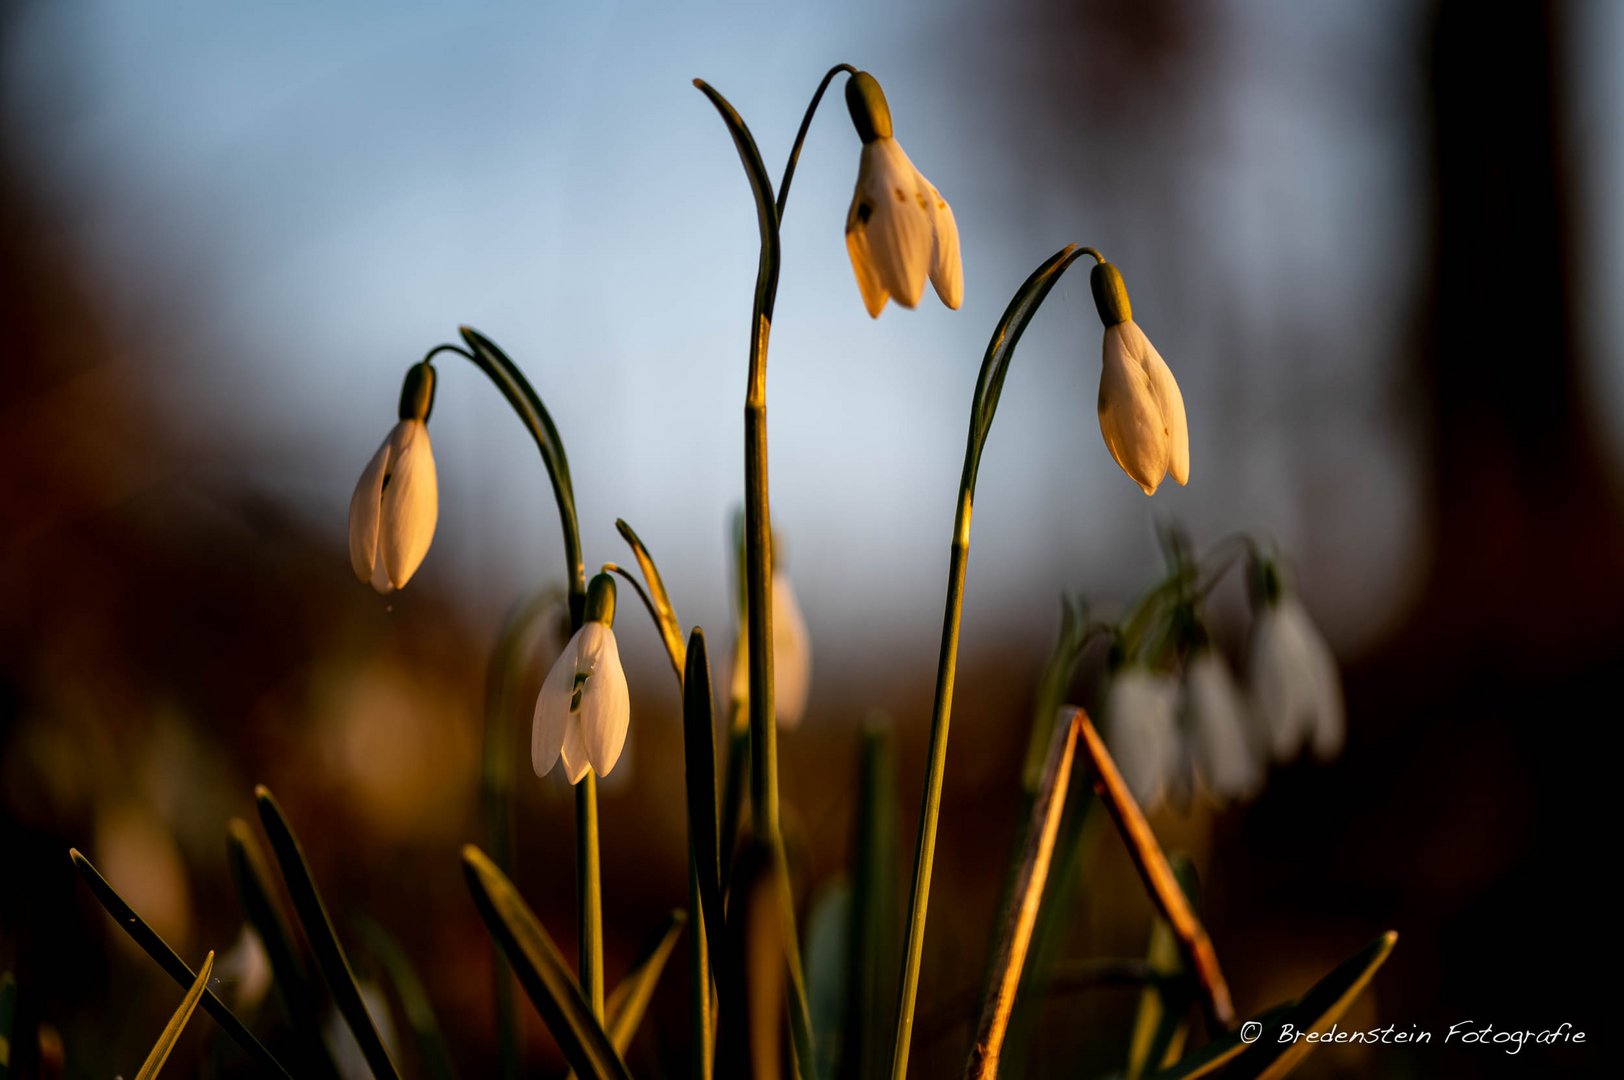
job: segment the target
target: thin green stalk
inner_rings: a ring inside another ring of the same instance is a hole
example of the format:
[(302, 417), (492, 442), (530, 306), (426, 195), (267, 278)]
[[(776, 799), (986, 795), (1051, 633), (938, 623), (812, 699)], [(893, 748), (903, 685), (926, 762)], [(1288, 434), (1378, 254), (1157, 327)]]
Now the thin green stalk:
[[(547, 409), (522, 372), (499, 347), (469, 326), (458, 328), (470, 351), (446, 345), (430, 352), (456, 351), (471, 361), (496, 385), (532, 436), (544, 461), (559, 512), (564, 541), (572, 633), (580, 629), (584, 616), (586, 584), (573, 487), (563, 443)], [(601, 875), (595, 775), (590, 772), (575, 788), (577, 827), (577, 870), (580, 952), (579, 981), (596, 1019), (603, 1020)]]
[(981, 457), (1010, 360), (1025, 329), (1060, 276), (1086, 251), (1070, 244), (1041, 264), (1015, 294), (991, 337), (979, 374), (971, 413), (951, 546), (941, 646), (933, 703), (929, 754), (910, 897), (904, 965), (899, 993), (898, 1023), (892, 1068), (892, 1080), (902, 1080), (907, 1072), (941, 799), (959, 641), (975, 485)]

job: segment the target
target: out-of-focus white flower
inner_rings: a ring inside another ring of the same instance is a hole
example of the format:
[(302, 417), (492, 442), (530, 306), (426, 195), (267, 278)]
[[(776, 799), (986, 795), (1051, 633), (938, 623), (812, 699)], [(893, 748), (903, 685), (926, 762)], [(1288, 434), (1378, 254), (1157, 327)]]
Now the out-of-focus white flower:
[(1187, 663), (1184, 674), (1186, 731), (1190, 761), (1206, 789), (1220, 800), (1249, 799), (1259, 791), (1263, 776), (1262, 763), (1250, 737), (1248, 706), (1224, 659), (1212, 648), (1202, 647)]
[(560, 759), (571, 784), (579, 783), (590, 767), (603, 776), (611, 771), (622, 753), (629, 723), (629, 690), (612, 628), (604, 622), (589, 620), (576, 632), (553, 665), (542, 686), (534, 712), (531, 749), (533, 769), (538, 776), (546, 776)]
[(1294, 594), (1276, 589), (1273, 595), (1262, 600), (1253, 631), (1250, 661), (1250, 677), (1261, 714), (1267, 727), (1272, 753), (1277, 760), (1289, 760), (1308, 742), (1319, 759), (1328, 759), (1340, 752), (1345, 732), (1344, 704), (1338, 668), (1329, 647)]
[(1182, 486), (1189, 477), (1189, 444), (1185, 409), (1180, 390), (1168, 366), (1132, 318), (1131, 304), (1120, 272), (1102, 258), (1091, 272), (1090, 285), (1104, 329), (1102, 370), (1097, 405), (1102, 435), (1117, 464), (1151, 496), (1168, 473)]
[(353, 568), (359, 580), (370, 583), (380, 595), (405, 586), (420, 565), (429, 548), (438, 519), (437, 478), (426, 421), (408, 418), (399, 421), (364, 470), (352, 496), (349, 514), (349, 548)]
[(889, 110), (881, 87), (867, 72), (859, 72), (848, 81), (846, 91), (848, 106), (863, 143), (858, 177), (846, 224), (846, 243), (867, 313), (877, 318), (889, 298), (910, 309), (918, 304), (927, 276), (945, 306), (956, 310), (962, 302), (962, 268), (957, 227), (950, 206), (918, 170), (893, 137)]
[(1154, 673), (1143, 668), (1127, 667), (1118, 672), (1110, 682), (1105, 707), (1106, 743), (1128, 788), (1140, 805), (1148, 811), (1162, 800), (1181, 765), (1181, 750), (1176, 729), (1179, 686), (1175, 676)]
[[(348, 1023), (336, 1007), (329, 1007), (326, 1012), (321, 1034), (340, 1080), (373, 1080), (374, 1075)], [(389, 1056), (398, 1061), (400, 1057), (400, 1047), (386, 995), (376, 982), (360, 977), (356, 982), (363, 1003)]]
[[(775, 723), (782, 729), (797, 728), (804, 714), (810, 690), (811, 662), (810, 635), (788, 575), (775, 568), (772, 579), (772, 622)], [(735, 651), (731, 682), (731, 693), (734, 700), (745, 704), (749, 698), (747, 649), (742, 635)]]
[(272, 975), (268, 956), (257, 933), (251, 926), (245, 925), (236, 942), (217, 962), (214, 971), (218, 982), (231, 991), (233, 1004), (238, 1011), (252, 1010), (264, 997), (271, 985)]

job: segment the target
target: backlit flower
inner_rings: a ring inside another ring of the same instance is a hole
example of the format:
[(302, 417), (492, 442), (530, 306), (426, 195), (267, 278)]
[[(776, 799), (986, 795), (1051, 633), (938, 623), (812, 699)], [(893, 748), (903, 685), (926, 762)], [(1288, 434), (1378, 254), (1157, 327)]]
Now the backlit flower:
[(882, 90), (870, 74), (862, 71), (847, 81), (847, 103), (863, 143), (858, 177), (846, 225), (847, 247), (865, 306), (870, 315), (877, 318), (889, 298), (906, 308), (916, 307), (928, 277), (945, 306), (956, 310), (962, 302), (962, 268), (957, 227), (951, 208), (913, 164), (892, 135), (891, 116)]
[(409, 369), (402, 395), (400, 419), (366, 467), (357, 484), (349, 507), (349, 547), (352, 566), (359, 580), (372, 585), (381, 595), (405, 586), (426, 555), (436, 527), (438, 510), (436, 470), (426, 423), (433, 396), (433, 369), (425, 362)]
[(1189, 477), (1189, 444), (1185, 409), (1180, 390), (1168, 366), (1132, 318), (1125, 285), (1115, 267), (1102, 261), (1090, 275), (1096, 304), (1105, 327), (1102, 370), (1097, 406), (1102, 434), (1110, 452), (1122, 469), (1149, 495), (1153, 494), (1168, 473), (1182, 486)]
[[(555, 661), (541, 688), (534, 710), (531, 747), (533, 768), (537, 776), (546, 776), (560, 759), (570, 783), (578, 783), (590, 769), (607, 776), (621, 756), (629, 723), (629, 691), (613, 629), (613, 581), (601, 573), (594, 581), (588, 602), (588, 617)], [(604, 587), (600, 582), (608, 581), (607, 619), (599, 597)]]

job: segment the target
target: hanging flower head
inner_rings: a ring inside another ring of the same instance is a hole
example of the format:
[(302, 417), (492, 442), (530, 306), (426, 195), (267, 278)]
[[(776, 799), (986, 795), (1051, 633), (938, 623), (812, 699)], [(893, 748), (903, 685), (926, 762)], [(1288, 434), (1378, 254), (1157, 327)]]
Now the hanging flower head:
[(1251, 567), (1253, 605), (1256, 617), (1251, 642), (1250, 676), (1275, 759), (1290, 760), (1307, 743), (1321, 760), (1332, 758), (1340, 751), (1345, 735), (1345, 713), (1340, 678), (1333, 654), (1295, 594), (1286, 590), (1278, 564), (1255, 555)]
[(562, 651), (545, 679), (534, 709), (531, 749), (533, 768), (537, 776), (546, 776), (560, 759), (571, 784), (579, 783), (590, 768), (605, 776), (613, 769), (623, 750), (629, 723), (629, 692), (613, 630), (616, 590), (612, 575), (600, 573), (590, 582), (584, 622)]
[(1209, 645), (1200, 645), (1184, 668), (1184, 713), (1187, 756), (1203, 786), (1220, 801), (1251, 799), (1261, 788), (1263, 770), (1249, 730), (1248, 706), (1223, 657)]
[(1174, 676), (1154, 672), (1139, 665), (1123, 667), (1111, 679), (1106, 698), (1104, 737), (1125, 782), (1137, 802), (1147, 810), (1160, 803), (1181, 767), (1181, 750), (1177, 734), (1178, 682)]
[(945, 306), (956, 310), (962, 302), (962, 270), (957, 227), (952, 211), (936, 189), (919, 172), (893, 137), (891, 116), (883, 90), (870, 73), (858, 71), (846, 84), (846, 100), (855, 126), (863, 142), (857, 182), (846, 225), (847, 246), (864, 304), (870, 315), (877, 318), (890, 298), (907, 309), (916, 307), (928, 276)]
[(1118, 465), (1151, 496), (1168, 473), (1182, 486), (1189, 477), (1189, 445), (1185, 409), (1180, 390), (1168, 366), (1133, 319), (1124, 281), (1115, 267), (1101, 259), (1091, 272), (1091, 288), (1105, 329), (1102, 372), (1097, 405), (1103, 438)]
[(349, 545), (352, 567), (360, 581), (371, 584), (380, 595), (405, 586), (425, 557), (437, 523), (437, 477), (427, 427), (434, 396), (435, 371), (427, 361), (408, 368), (400, 399), (399, 420), (364, 470), (352, 496), (349, 513)]

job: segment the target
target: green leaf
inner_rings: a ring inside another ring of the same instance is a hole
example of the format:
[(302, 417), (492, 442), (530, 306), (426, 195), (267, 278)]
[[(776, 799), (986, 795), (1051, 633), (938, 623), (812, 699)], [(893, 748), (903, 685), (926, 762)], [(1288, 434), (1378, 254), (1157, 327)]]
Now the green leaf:
[[(1173, 1055), (1179, 1053), (1187, 1034), (1190, 1008), (1195, 1000), (1195, 988), (1171, 928), (1165, 919), (1157, 918), (1152, 927), (1146, 962), (1147, 967), (1154, 977), (1141, 992), (1130, 1046), (1126, 1076), (1134, 1080), (1161, 1067)], [(1199, 913), (1199, 894), (1193, 866), (1186, 856), (1176, 855), (1170, 858), (1170, 866), (1193, 910)]]
[(424, 986), (409, 958), (396, 939), (374, 920), (363, 917), (357, 921), (357, 928), (368, 950), (381, 966), (393, 988), (409, 1026), (417, 1041), (425, 1074), (434, 1080), (452, 1080), (455, 1074), (446, 1044)]
[(648, 593), (645, 599), (649, 601), (656, 624), (678, 678), (683, 678), (686, 660), (681, 626), (658, 568), (646, 547), (630, 526), (622, 519), (616, 519), (616, 528), (631, 549), (647, 584)]
[[(629, 1047), (644, 1016), (665, 967), (688, 918), (687, 913), (680, 909), (674, 909), (660, 931), (642, 951), (631, 969), (610, 994), (606, 1003), (606, 1027), (609, 1038), (615, 1049), (623, 1055)], [(568, 1076), (573, 1078), (577, 1075), (573, 1069)]]
[[(195, 980), (195, 974), (155, 931), (142, 919), (99, 873), (84, 855), (75, 849), (70, 849), (70, 858), (81, 877), (113, 920), (178, 984), (189, 989)], [(205, 989), (200, 1006), (257, 1062), (268, 1072), (291, 1080), (290, 1074), (269, 1052), (213, 991)]]
[[(1052, 734), (1068, 687), (1090, 637), (1086, 605), (1080, 601), (1074, 605), (1070, 599), (1061, 595), (1061, 627), (1057, 644), (1047, 660), (1039, 680), (1022, 779), (1023, 789), (1030, 795), (1037, 791)], [(1023, 828), (1027, 817), (1023, 814)]]
[(322, 1025), (321, 1005), (311, 979), (315, 959), (287, 927), (280, 904), (276, 901), (274, 884), (258, 843), (246, 821), (235, 817), (228, 823), (228, 862), (248, 923), (263, 944), (272, 970), (273, 979), (293, 1027), (298, 1034), (305, 1069), (322, 1076), (335, 1077), (337, 1073), (320, 1036)]
[(552, 1032), (566, 1058), (580, 1075), (598, 1078), (629, 1078), (629, 1072), (602, 1026), (594, 1019), (573, 975), (548, 934), (505, 875), (476, 847), (470, 844), (463, 849), (464, 869), (473, 898), (493, 937), (502, 948), (527, 993)]
[(756, 306), (758, 318), (770, 321), (775, 298), (780, 261), (777, 207), (771, 181), (749, 129), (732, 105), (702, 79), (694, 79), (694, 84), (710, 101), (721, 116), (731, 135), (747, 176), (756, 205), (761, 241), (757, 283)]
[(853, 915), (853, 887), (849, 880), (841, 878), (825, 886), (812, 906), (807, 928), (806, 971), (808, 1001), (818, 1039), (811, 1080), (834, 1080), (844, 1053), (844, 1027), (848, 1012), (849, 979), (848, 970), (852, 961), (851, 934)]
[(352, 969), (338, 939), (326, 907), (320, 897), (298, 839), (269, 789), (261, 785), (256, 788), (256, 799), (261, 819), (302, 927), (339, 1012), (351, 1030), (366, 1061), (378, 1080), (393, 1080), (398, 1074), (363, 999)]
[(854, 898), (852, 903), (842, 1076), (883, 1078), (888, 1073), (895, 1027), (896, 981), (900, 966), (901, 924), (899, 869), (901, 865), (896, 765), (889, 720), (872, 716), (864, 730), (861, 754), (855, 846)]
[(720, 1076), (775, 1080), (782, 1075), (780, 1033), (786, 1002), (786, 976), (787, 926), (783, 917), (776, 854), (767, 843), (755, 839), (741, 850), (729, 900), (726, 953), (722, 967), (731, 985), (740, 989), (723, 997), (723, 1027), (718, 1039)]
[(214, 952), (210, 950), (193, 983), (139, 1070), (135, 1080), (154, 1080), (163, 1066), (204, 994), (214, 964)]
[(714, 703), (706, 639), (701, 628), (695, 626), (685, 651), (686, 661), (683, 716), (684, 726), (685, 780), (690, 841), (697, 870), (707, 938), (718, 945), (723, 940), (721, 874), (721, 853), (718, 846)]
[[(1223, 1068), (1248, 1049), (1248, 1044), (1242, 1040), (1240, 1033), (1244, 1026), (1186, 1055), (1176, 1063), (1154, 1074), (1152, 1080), (1189, 1080), (1210, 1075)], [(1294, 1006), (1290, 1003), (1273, 1007), (1247, 1021), (1264, 1024), (1264, 1030), (1276, 1028)]]
[[(1398, 935), (1390, 930), (1377, 937), (1374, 941), (1339, 965), (1312, 987), (1275, 1025), (1288, 1024), (1302, 1032), (1324, 1031), (1337, 1021), (1368, 984), (1390, 954)], [(1271, 1080), (1285, 1076), (1309, 1054), (1317, 1044), (1306, 1040), (1296, 1040), (1283, 1046), (1273, 1039), (1264, 1038), (1255, 1043), (1236, 1060), (1232, 1075), (1238, 1078), (1256, 1077)]]

